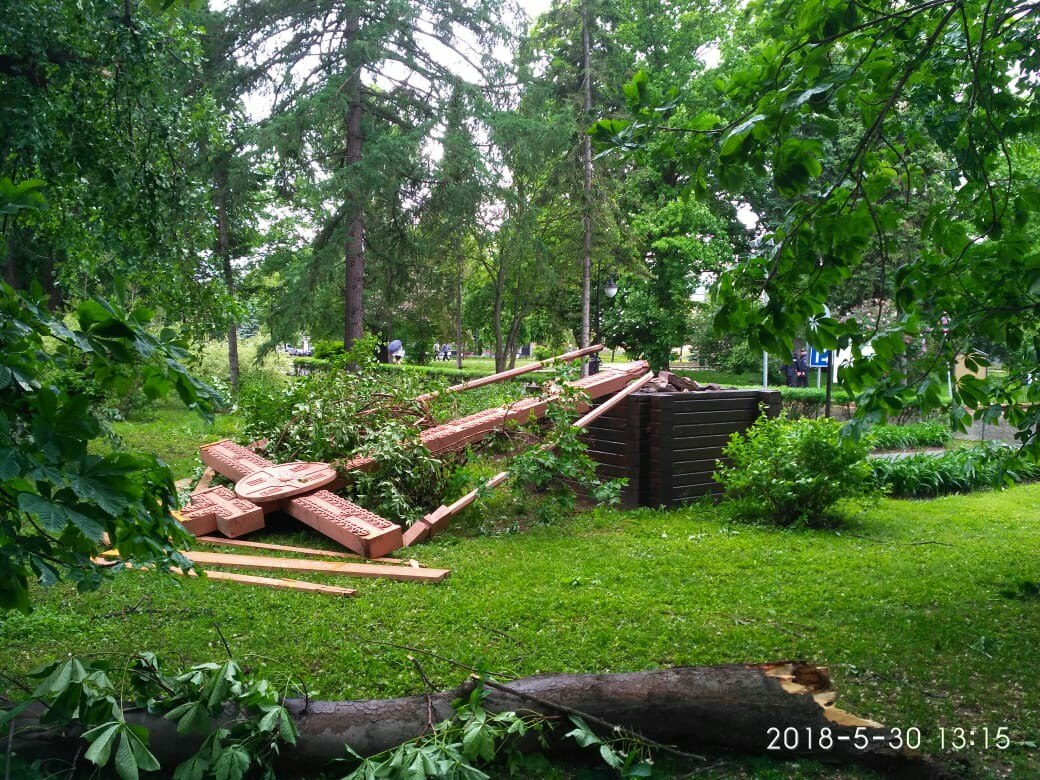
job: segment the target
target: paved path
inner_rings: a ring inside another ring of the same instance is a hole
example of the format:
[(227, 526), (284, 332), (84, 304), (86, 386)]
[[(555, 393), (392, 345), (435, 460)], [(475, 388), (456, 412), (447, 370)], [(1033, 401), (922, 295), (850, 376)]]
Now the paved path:
[(869, 453), (868, 457), (873, 458), (893, 460), (901, 459), (917, 455), (930, 455), (934, 456), (942, 454), (948, 450), (940, 447), (932, 447), (913, 450), (883, 451)]

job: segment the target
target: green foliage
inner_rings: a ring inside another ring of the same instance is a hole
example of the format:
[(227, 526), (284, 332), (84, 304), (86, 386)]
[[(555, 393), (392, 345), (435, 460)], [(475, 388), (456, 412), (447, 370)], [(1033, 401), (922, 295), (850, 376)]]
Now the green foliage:
[[(368, 758), (363, 758), (347, 748), (349, 759), (359, 763), (341, 780), (372, 780), (376, 778), (388, 778), (392, 780), (488, 780), (491, 776), (482, 770), (495, 768), (512, 776), (527, 776), (546, 767), (543, 755), (519, 752), (521, 742), (530, 747), (534, 740), (543, 748), (549, 747), (545, 733), (553, 722), (542, 715), (505, 711), (490, 714), (482, 705), (488, 694), (483, 677), (476, 677), (468, 696), (453, 701), (454, 717), (434, 725), (432, 733)], [(569, 715), (570, 721), (574, 728), (563, 737), (575, 740), (579, 746), (596, 748), (600, 759), (623, 778), (651, 777), (652, 762), (646, 746), (624, 735), (608, 739), (600, 738), (578, 715)]]
[[(619, 503), (624, 480), (601, 481), (596, 472), (597, 464), (587, 453), (587, 446), (581, 437), (581, 431), (572, 425), (579, 404), (587, 403), (587, 396), (579, 389), (560, 383), (560, 400), (549, 405), (545, 416), (551, 427), (541, 446), (529, 448), (515, 457), (509, 467), (515, 492), (520, 492), (530, 487), (545, 493), (545, 499), (537, 505), (538, 520), (547, 523), (559, 521), (573, 513), (577, 499), (575, 487), (581, 488), (595, 503), (610, 506)], [(578, 364), (562, 364), (554, 368), (558, 382), (575, 378), (578, 370)]]
[(370, 780), (374, 778), (390, 778), (394, 780), (425, 780), (432, 777), (441, 780), (486, 780), (492, 776), (482, 770), (497, 765), (513, 775), (529, 762), (517, 748), (521, 740), (536, 738), (541, 745), (547, 745), (542, 734), (547, 722), (543, 716), (508, 711), (491, 713), (484, 709), (483, 702), (488, 693), (481, 677), (476, 677), (469, 695), (452, 703), (456, 713), (452, 718), (436, 724), (431, 733), (371, 757), (363, 758), (347, 747), (349, 759), (359, 764), (341, 780)]
[(442, 378), (454, 383), (460, 383), (467, 380), (479, 378), (490, 375), (493, 371), (493, 367), (486, 369), (458, 369), (453, 365), (436, 364), (430, 365), (396, 364), (377, 364), (374, 369), (389, 372), (400, 371), (418, 376), (424, 376)]
[(951, 450), (937, 455), (922, 453), (900, 458), (876, 458), (871, 461), (873, 479), (882, 488), (899, 497), (917, 498), (972, 491), (984, 488), (1001, 488), (1018, 482), (1040, 479), (1040, 463), (1014, 448), (998, 443), (987, 443), (982, 445)]
[[(857, 396), (857, 414), (867, 423), (882, 422), (915, 402), (925, 413), (945, 406), (945, 374), (957, 355), (994, 345), (1001, 354), (1025, 347), (1029, 356), (1003, 378), (964, 377), (953, 385), (954, 404), (982, 415), (1005, 403), (1027, 446), (1039, 448), (1037, 388), (1025, 392), (1027, 367), (1040, 361), (1036, 316), (1038, 196), (1035, 181), (1035, 138), (1040, 126), (1034, 83), (1040, 59), (1040, 18), (1013, 5), (998, 13), (989, 2), (920, 3), (892, 13), (890, 8), (805, 0), (793, 4), (753, 3), (725, 46), (728, 61), (719, 69), (709, 109), (693, 105), (683, 114), (663, 89), (631, 82), (640, 99), (629, 102), (630, 120), (605, 119), (592, 130), (601, 143), (630, 151), (666, 145), (652, 129), (667, 124), (667, 139), (682, 129), (683, 143), (667, 145), (660, 154), (688, 176), (689, 189), (710, 202), (751, 202), (763, 221), (758, 239), (715, 286), (716, 326), (726, 334), (745, 334), (752, 349), (787, 355), (795, 338), (803, 337), (822, 348), (850, 346), (854, 356), (842, 379)], [(962, 413), (954, 422), (962, 428), (969, 419)]]
[(901, 425), (880, 425), (872, 427), (868, 435), (868, 445), (874, 449), (902, 449), (944, 446), (952, 440), (952, 434), (948, 422), (939, 420), (931, 420)]
[(330, 360), (323, 358), (302, 356), (304, 357), (294, 357), (292, 360), (292, 365), (296, 374), (301, 375), (309, 374), (311, 371), (328, 369), (332, 364)]
[(762, 353), (751, 349), (743, 338), (729, 334), (716, 333), (712, 323), (712, 314), (708, 306), (695, 304), (691, 320), (691, 330), (689, 342), (701, 363), (719, 371), (738, 374), (746, 373), (757, 377), (757, 382), (761, 382)]
[(344, 344), (343, 340), (318, 340), (313, 343), (313, 358), (320, 360), (327, 360), (339, 357), (345, 353)]
[[(627, 353), (646, 358), (654, 370), (668, 366), (673, 349), (690, 342), (693, 327), (690, 300), (698, 285), (701, 273), (716, 272), (731, 258), (732, 250), (725, 238), (725, 226), (703, 205), (694, 200), (677, 199), (649, 208), (634, 221), (633, 228), (644, 248), (641, 273), (623, 274), (619, 281), (620, 292), (611, 305), (607, 307), (607, 344), (623, 346)], [(711, 366), (725, 370), (741, 371), (747, 366), (712, 359)]]
[(790, 420), (785, 412), (776, 418), (760, 418), (745, 434), (734, 434), (724, 452), (731, 465), (721, 465), (714, 476), (725, 488), (725, 505), (737, 519), (787, 526), (797, 523), (817, 523), (828, 519), (839, 501), (871, 494), (870, 467), (865, 458), (866, 446), (841, 436), (841, 423), (829, 418)]
[(210, 134), (218, 135), (216, 111), (208, 90), (202, 87), (202, 33), (185, 3), (129, 3), (124, 11), (104, 2), (9, 0), (0, 23), (0, 115), (0, 210), (8, 282), (24, 290), (35, 281), (45, 286), (52, 302), (74, 303), (80, 296), (110, 295), (113, 285), (123, 285), (138, 300), (163, 309), (170, 320), (201, 328), (213, 327), (230, 308), (205, 251), (212, 243), (206, 188), (198, 183), (196, 160), (200, 145)]
[[(244, 418), (247, 439), (268, 439), (267, 455), (277, 460), (299, 459), (330, 462), (343, 461), (355, 457), (374, 457), (380, 466), (371, 472), (347, 471), (347, 493), (360, 504), (391, 519), (407, 522), (415, 518), (422, 508), (437, 506), (450, 467), (443, 461), (432, 457), (419, 440), (420, 424), (426, 417), (426, 409), (411, 400), (424, 390), (417, 377), (405, 372), (362, 371), (352, 372), (338, 368), (301, 377), (282, 387), (267, 385), (255, 388), (245, 387), (239, 397), (239, 407)], [(341, 361), (351, 360), (351, 353), (345, 353)]]
[(135, 384), (153, 400), (175, 390), (187, 406), (209, 412), (219, 401), (214, 392), (187, 374), (178, 361), (188, 354), (168, 329), (157, 336), (146, 330), (153, 313), (143, 307), (128, 312), (101, 298), (84, 301), (77, 309), (75, 329), (48, 314), (37, 299), (26, 298), (0, 282), (0, 343), (4, 347), (0, 368), (0, 609), (30, 609), (30, 577), (48, 586), (67, 576), (82, 589), (96, 588), (103, 574), (91, 558), (101, 549), (103, 537), (137, 565), (188, 567), (189, 563), (176, 551), (186, 542), (185, 533), (168, 514), (176, 500), (169, 468), (155, 456), (122, 451), (96, 456), (87, 446), (105, 430), (89, 396), (77, 393), (76, 386), (45, 383), (71, 365), (102, 394), (121, 393)]
[(227, 780), (240, 780), (258, 769), (271, 777), (272, 763), (283, 744), (294, 745), (299, 731), (282, 700), (290, 692), (304, 693), (292, 678), (279, 686), (265, 679), (250, 679), (237, 661), (199, 664), (180, 674), (166, 674), (153, 653), (138, 653), (121, 666), (108, 661), (74, 657), (56, 661), (33, 672), (30, 676), (39, 681), (31, 696), (47, 706), (40, 723), (57, 727), (78, 726), (87, 745), (83, 758), (123, 780), (137, 780), (141, 773), (161, 770), (160, 763), (149, 749), (148, 729), (125, 721), (125, 708), (139, 705), (154, 715), (161, 715), (175, 722), (179, 735), (195, 733), (205, 737), (196, 753), (180, 764), (172, 775), (177, 780), (198, 780), (211, 777)]
[(564, 736), (575, 740), (581, 748), (596, 748), (602, 760), (622, 778), (651, 777), (653, 773), (653, 763), (650, 751), (646, 745), (626, 735), (620, 728), (615, 731), (621, 734), (608, 739), (598, 736), (581, 716), (571, 714), (568, 718), (575, 727)]

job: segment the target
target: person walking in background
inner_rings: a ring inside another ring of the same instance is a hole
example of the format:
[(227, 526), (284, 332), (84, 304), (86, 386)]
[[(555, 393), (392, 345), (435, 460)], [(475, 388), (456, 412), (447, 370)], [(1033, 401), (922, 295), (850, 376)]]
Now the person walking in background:
[(786, 384), (788, 387), (792, 387), (796, 386), (797, 377), (796, 374), (797, 353), (792, 352), (790, 361), (782, 366), (782, 371), (785, 377)]
[(808, 362), (808, 357), (806, 349), (802, 347), (795, 361), (796, 387), (808, 387), (808, 373), (809, 369)]

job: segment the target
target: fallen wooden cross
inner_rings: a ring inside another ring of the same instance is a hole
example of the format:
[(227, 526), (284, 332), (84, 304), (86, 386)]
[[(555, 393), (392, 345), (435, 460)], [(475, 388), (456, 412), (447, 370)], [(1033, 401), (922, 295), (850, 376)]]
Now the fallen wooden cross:
[[(236, 482), (233, 490), (218, 486), (193, 493), (187, 506), (174, 516), (195, 536), (205, 536), (217, 531), (232, 539), (265, 527), (265, 515), (273, 511), (283, 511), (365, 558), (377, 559), (405, 545), (403, 528), (333, 493), (344, 481), (329, 464), (302, 462), (277, 464), (227, 439), (200, 447), (200, 457), (209, 469)], [(509, 422), (524, 423), (544, 416), (549, 404), (560, 400), (562, 389), (543, 397), (528, 398), (506, 406), (489, 409), (421, 432), (420, 439), (432, 454), (458, 450), (501, 429)], [(648, 367), (644, 360), (621, 366), (606, 368), (591, 376), (569, 383), (594, 399), (619, 392)], [(345, 468), (369, 469), (376, 465), (371, 458), (356, 458), (341, 465)], [(594, 350), (590, 348), (569, 354), (573, 358)]]
[(378, 558), (404, 545), (401, 527), (330, 492), (342, 485), (342, 479), (328, 464), (298, 462), (278, 465), (229, 440), (223, 440), (200, 448), (200, 456), (205, 464), (224, 476), (236, 481), (234, 492), (224, 487), (217, 487), (192, 495), (188, 505), (176, 517), (195, 536), (208, 535), (218, 530), (232, 539), (264, 527), (264, 515), (275, 510), (282, 510), (367, 559)]

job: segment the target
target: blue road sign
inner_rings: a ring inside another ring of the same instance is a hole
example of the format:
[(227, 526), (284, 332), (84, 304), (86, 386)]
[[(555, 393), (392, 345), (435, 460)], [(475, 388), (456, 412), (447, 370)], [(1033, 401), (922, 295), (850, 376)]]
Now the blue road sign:
[(823, 369), (827, 368), (830, 350), (819, 352), (814, 348), (810, 347), (809, 360), (809, 368)]

